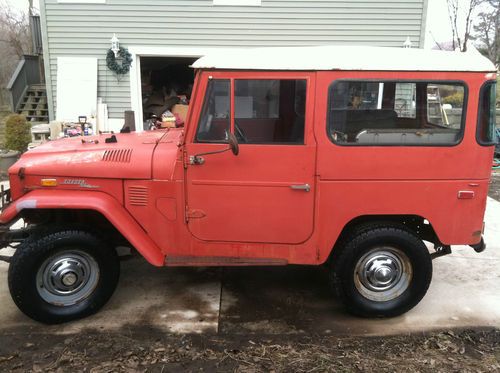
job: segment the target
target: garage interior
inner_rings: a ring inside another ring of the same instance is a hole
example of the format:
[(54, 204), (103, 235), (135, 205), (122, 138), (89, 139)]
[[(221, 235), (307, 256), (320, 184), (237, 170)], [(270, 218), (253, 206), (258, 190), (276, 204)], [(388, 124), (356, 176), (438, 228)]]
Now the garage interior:
[(167, 118), (175, 120), (178, 127), (181, 123), (190, 101), (194, 78), (194, 70), (190, 66), (198, 58), (192, 57), (141, 57), (141, 77), (143, 120), (144, 129), (149, 130), (155, 123), (157, 128), (162, 127), (169, 127), (166, 123), (170, 123)]

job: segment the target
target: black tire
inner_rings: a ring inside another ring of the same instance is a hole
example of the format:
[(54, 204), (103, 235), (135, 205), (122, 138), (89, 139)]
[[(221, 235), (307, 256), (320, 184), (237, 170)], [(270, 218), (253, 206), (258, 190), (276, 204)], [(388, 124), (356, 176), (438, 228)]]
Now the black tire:
[(403, 314), (415, 306), (425, 295), (432, 279), (432, 261), (428, 250), (422, 240), (411, 231), (403, 227), (395, 226), (388, 226), (382, 227), (377, 225), (357, 230), (353, 230), (352, 234), (345, 238), (336, 250), (331, 267), (330, 280), (337, 295), (350, 313), (363, 317), (393, 317)]
[[(112, 295), (118, 283), (120, 268), (119, 260), (115, 250), (110, 247), (96, 236), (85, 231), (79, 230), (62, 230), (38, 235), (21, 243), (11, 260), (8, 273), (8, 283), (11, 297), (20, 310), (32, 319), (49, 324), (56, 324), (82, 318), (95, 313), (107, 302)], [(74, 289), (64, 288), (64, 281), (70, 281), (76, 278)], [(70, 276), (63, 280), (64, 275), (70, 272)], [(54, 281), (44, 281), (48, 278)], [(49, 267), (54, 270), (50, 272)], [(60, 277), (55, 276), (56, 272)]]

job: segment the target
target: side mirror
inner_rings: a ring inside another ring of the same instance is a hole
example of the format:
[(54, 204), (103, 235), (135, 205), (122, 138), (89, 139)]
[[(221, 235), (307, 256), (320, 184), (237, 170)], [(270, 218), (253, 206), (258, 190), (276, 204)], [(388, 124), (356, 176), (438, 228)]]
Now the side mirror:
[(224, 149), (211, 152), (208, 152), (194, 155), (189, 157), (189, 163), (192, 165), (202, 165), (206, 162), (202, 156), (222, 153), (231, 150), (234, 155), (239, 155), (239, 145), (237, 139), (234, 134), (230, 133), (226, 131), (227, 142), (229, 147)]
[(239, 154), (239, 145), (236, 136), (232, 133), (227, 132), (228, 139), (228, 143), (233, 154), (236, 156)]

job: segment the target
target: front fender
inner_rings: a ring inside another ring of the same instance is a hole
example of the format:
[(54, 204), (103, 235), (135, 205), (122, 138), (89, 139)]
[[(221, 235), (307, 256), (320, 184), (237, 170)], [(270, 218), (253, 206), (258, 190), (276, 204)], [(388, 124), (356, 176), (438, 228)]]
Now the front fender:
[(118, 201), (109, 195), (101, 192), (91, 191), (71, 191), (35, 190), (14, 201), (10, 205), (4, 209), (0, 215), (0, 224), (6, 224), (13, 221), (20, 213), (23, 209), (65, 209), (94, 210), (102, 214), (134, 247), (148, 262), (156, 266), (164, 266), (164, 255), (160, 249), (134, 219)]

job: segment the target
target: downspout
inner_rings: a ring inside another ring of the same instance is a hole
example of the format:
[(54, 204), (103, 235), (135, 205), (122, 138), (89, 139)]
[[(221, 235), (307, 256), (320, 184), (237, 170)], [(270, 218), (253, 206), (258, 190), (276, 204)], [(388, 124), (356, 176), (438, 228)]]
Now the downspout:
[(51, 71), (50, 67), (51, 63), (50, 54), (50, 49), (48, 39), (47, 26), (46, 7), (45, 0), (40, 0), (39, 4), (40, 10), (40, 17), (42, 38), (43, 52), (44, 67), (45, 77), (45, 82), (47, 97), (48, 109), (49, 117), (49, 121), (55, 120), (55, 107), (53, 98), (52, 89), (53, 80), (51, 75)]
[(428, 8), (429, 0), (423, 0), (422, 8), (421, 27), (420, 37), (419, 46), (420, 50), (425, 48), (425, 43), (427, 32), (426, 27), (427, 29), (427, 20)]

